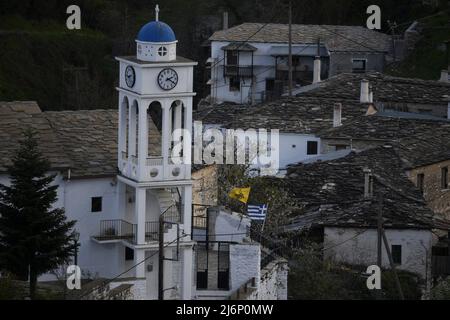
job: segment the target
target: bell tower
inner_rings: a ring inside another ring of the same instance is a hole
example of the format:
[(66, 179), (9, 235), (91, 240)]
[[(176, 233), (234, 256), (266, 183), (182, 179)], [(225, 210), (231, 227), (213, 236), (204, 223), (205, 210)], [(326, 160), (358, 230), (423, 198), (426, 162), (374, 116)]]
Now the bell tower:
[[(143, 25), (136, 38), (136, 55), (116, 57), (119, 62), (119, 85), (117, 89), (119, 93), (118, 160), (118, 220), (127, 227), (126, 246), (134, 250), (135, 278), (147, 280), (147, 297), (151, 299), (164, 297), (190, 299), (192, 294), (193, 280), (193, 243), (191, 239), (192, 197), (191, 164), (192, 108), (194, 94), (193, 89), (193, 68), (198, 63), (176, 55), (177, 40), (170, 26), (159, 20), (159, 6), (155, 7), (155, 20)], [(161, 253), (161, 240), (165, 246)], [(171, 277), (170, 272), (179, 272)], [(177, 288), (170, 290), (162, 290), (166, 288)], [(147, 256), (153, 257), (146, 261)], [(122, 227), (118, 230), (126, 230)]]
[[(148, 23), (142, 27), (137, 36), (136, 43), (136, 56), (120, 57), (115, 58), (120, 62), (119, 85), (119, 132), (118, 165), (121, 175), (138, 182), (151, 181), (181, 180), (190, 179), (190, 157), (191, 143), (189, 134), (192, 128), (192, 100), (194, 95), (193, 88), (193, 68), (197, 63), (185, 58), (176, 55), (176, 49), (177, 41), (174, 33), (170, 26), (159, 20), (159, 6), (155, 8), (155, 20)], [(172, 154), (175, 144), (183, 140), (183, 149), (177, 154)], [(184, 132), (186, 137), (181, 138), (180, 132)], [(174, 130), (177, 134), (174, 138), (173, 134)]]

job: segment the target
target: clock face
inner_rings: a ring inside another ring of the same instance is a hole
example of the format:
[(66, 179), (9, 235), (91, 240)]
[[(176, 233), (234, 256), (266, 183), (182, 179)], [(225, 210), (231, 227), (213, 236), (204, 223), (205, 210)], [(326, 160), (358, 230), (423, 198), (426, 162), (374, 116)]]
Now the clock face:
[(170, 68), (166, 68), (161, 71), (158, 76), (158, 83), (161, 89), (166, 90), (170, 90), (174, 88), (177, 84), (178, 80), (178, 75), (175, 70), (174, 70)]
[(131, 66), (127, 66), (125, 70), (125, 79), (127, 86), (131, 88), (134, 86), (136, 78), (136, 76), (134, 68)]

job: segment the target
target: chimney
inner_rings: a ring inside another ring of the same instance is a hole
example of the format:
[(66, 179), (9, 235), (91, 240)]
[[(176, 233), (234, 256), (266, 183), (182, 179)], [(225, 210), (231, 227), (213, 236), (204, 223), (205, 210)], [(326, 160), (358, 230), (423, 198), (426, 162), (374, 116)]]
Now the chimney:
[(363, 169), (364, 175), (364, 198), (369, 199), (367, 198), (372, 198), (373, 194), (373, 181), (372, 170), (368, 169), (369, 168), (365, 168)]
[(314, 61), (313, 78), (313, 83), (317, 83), (321, 81), (320, 74), (321, 76), (321, 63), (320, 56), (316, 56)]
[(448, 71), (449, 70), (443, 70), (442, 69), (441, 74), (439, 81), (444, 82), (449, 82), (448, 76), (449, 78)]
[(333, 122), (333, 127), (338, 127), (342, 125), (342, 104), (340, 103), (335, 103), (334, 105)]
[(369, 81), (365, 79), (364, 78), (361, 82), (360, 101), (362, 103), (369, 103), (370, 101), (369, 85)]
[(228, 23), (229, 23), (228, 20), (228, 12), (226, 11), (224, 12), (223, 13), (223, 30), (227, 30), (229, 26)]

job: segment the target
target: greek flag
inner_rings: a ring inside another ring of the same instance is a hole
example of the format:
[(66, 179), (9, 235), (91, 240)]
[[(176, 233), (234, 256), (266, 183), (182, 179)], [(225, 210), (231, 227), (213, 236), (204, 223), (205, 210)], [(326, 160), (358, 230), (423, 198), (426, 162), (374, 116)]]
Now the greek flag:
[(265, 205), (248, 205), (247, 209), (247, 213), (250, 219), (255, 220), (265, 220), (266, 215), (268, 207), (264, 204)]

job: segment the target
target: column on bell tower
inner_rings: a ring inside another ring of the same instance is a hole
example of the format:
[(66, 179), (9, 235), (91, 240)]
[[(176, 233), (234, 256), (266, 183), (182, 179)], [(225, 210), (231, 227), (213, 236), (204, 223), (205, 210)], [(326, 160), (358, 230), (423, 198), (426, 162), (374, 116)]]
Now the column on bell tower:
[(171, 128), (171, 120), (170, 111), (171, 105), (169, 101), (165, 99), (162, 103), (162, 135), (162, 146), (161, 150), (162, 150), (163, 163), (167, 165), (170, 155), (170, 150)]
[(145, 179), (146, 171), (146, 165), (148, 154), (148, 136), (149, 138), (148, 129), (148, 115), (147, 111), (149, 106), (145, 103), (141, 102), (139, 105), (138, 120), (138, 154), (139, 174), (140, 180)]
[(130, 104), (129, 110), (128, 123), (129, 121), (128, 128), (128, 157), (131, 158), (136, 156), (136, 132), (137, 128), (136, 126), (137, 124), (136, 113), (137, 115), (138, 105), (135, 99), (131, 105)]
[(124, 161), (126, 161), (127, 149), (127, 137), (128, 133), (127, 130), (128, 126), (127, 121), (128, 117), (129, 101), (127, 97), (119, 93), (119, 106), (118, 129), (118, 167), (122, 170), (124, 165)]

